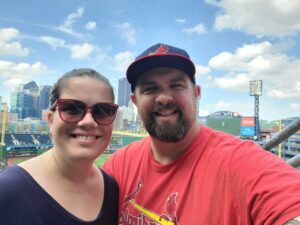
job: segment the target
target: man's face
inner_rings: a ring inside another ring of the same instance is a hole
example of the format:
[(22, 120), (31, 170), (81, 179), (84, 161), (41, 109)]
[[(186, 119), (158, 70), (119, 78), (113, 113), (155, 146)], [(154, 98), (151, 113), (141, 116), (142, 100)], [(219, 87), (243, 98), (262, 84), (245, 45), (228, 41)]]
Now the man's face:
[(200, 94), (200, 87), (197, 85), (193, 85), (188, 75), (178, 69), (168, 68), (158, 68), (149, 71), (144, 74), (138, 79), (134, 93), (132, 95), (132, 99), (138, 109), (139, 114), (143, 122), (145, 127), (150, 135), (151, 136), (161, 141), (168, 142), (176, 142), (182, 140), (187, 134), (193, 124), (196, 120), (197, 100)]

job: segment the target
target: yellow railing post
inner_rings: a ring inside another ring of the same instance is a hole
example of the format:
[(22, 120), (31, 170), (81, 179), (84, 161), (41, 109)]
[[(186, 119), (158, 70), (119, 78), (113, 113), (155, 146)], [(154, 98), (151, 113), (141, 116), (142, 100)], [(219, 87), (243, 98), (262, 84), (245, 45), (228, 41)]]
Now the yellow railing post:
[(0, 156), (3, 157), (3, 147), (5, 144), (5, 132), (7, 119), (8, 115), (7, 116), (8, 112), (8, 109), (6, 105), (5, 104), (3, 108), (2, 123), (2, 131), (0, 147)]
[[(281, 142), (278, 146), (278, 157), (281, 158), (282, 156), (282, 144)], [(282, 122), (280, 118), (279, 123), (279, 132), (277, 133), (280, 133), (282, 129)]]

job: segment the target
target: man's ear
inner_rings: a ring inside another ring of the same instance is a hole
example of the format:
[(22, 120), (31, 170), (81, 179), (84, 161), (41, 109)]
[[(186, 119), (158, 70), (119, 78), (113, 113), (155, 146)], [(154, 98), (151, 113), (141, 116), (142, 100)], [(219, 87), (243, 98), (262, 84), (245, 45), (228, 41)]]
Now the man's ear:
[(136, 97), (135, 93), (131, 93), (131, 98), (132, 102), (136, 105)]
[(194, 88), (194, 93), (196, 98), (199, 99), (201, 98), (201, 89), (200, 85), (195, 85)]

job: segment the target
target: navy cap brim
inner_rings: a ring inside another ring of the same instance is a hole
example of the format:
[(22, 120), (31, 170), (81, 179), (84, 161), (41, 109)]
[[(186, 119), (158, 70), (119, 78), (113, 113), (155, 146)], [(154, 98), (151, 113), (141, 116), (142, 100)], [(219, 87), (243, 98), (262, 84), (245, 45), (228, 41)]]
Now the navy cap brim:
[(146, 56), (139, 59), (135, 61), (129, 66), (127, 70), (126, 75), (128, 81), (132, 86), (132, 92), (134, 89), (137, 81), (140, 76), (144, 73), (152, 69), (160, 67), (164, 67), (175, 68), (180, 70), (184, 72), (190, 76), (191, 80), (195, 83), (195, 71), (196, 71), (194, 63), (188, 58), (177, 54), (172, 54), (168, 53), (170, 54), (152, 55)]

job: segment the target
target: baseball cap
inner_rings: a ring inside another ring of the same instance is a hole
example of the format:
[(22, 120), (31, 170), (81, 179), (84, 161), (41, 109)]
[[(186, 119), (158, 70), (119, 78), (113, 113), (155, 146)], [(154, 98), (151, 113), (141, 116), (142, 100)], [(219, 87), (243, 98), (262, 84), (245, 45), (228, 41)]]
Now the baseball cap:
[(136, 83), (139, 77), (144, 73), (152, 69), (160, 67), (166, 67), (175, 68), (185, 72), (190, 77), (192, 82), (195, 84), (195, 71), (196, 71), (194, 63), (191, 60), (188, 54), (185, 50), (166, 44), (159, 43), (150, 47), (138, 56), (137, 56), (135, 60), (128, 68), (126, 74), (127, 80), (131, 85), (131, 89), (133, 93)]

